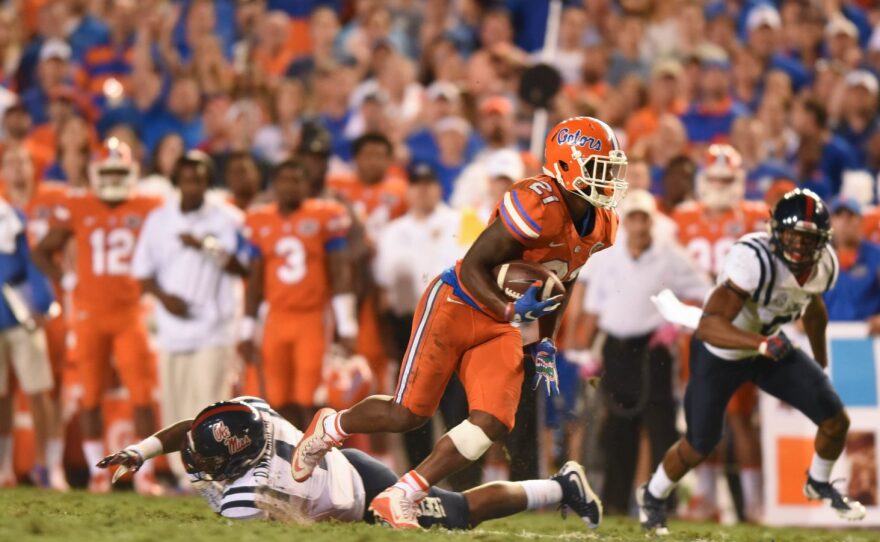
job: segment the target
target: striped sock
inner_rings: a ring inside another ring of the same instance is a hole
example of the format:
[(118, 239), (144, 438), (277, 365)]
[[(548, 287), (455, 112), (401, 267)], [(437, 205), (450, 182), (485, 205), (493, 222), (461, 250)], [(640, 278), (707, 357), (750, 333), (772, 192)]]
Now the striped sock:
[(406, 497), (416, 502), (422, 500), (427, 494), (430, 485), (416, 470), (411, 470), (401, 477), (393, 486), (403, 490)]
[(342, 442), (349, 437), (349, 434), (342, 430), (340, 422), (340, 417), (345, 411), (340, 412), (336, 412), (325, 418), (323, 423), (325, 434), (333, 440), (337, 442)]

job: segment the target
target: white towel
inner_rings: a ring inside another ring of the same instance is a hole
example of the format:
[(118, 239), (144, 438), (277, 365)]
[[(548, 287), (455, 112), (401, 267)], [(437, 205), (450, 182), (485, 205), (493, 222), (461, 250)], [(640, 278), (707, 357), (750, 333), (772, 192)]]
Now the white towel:
[(17, 236), (23, 231), (24, 225), (12, 206), (7, 203), (3, 198), (0, 198), (0, 253), (10, 254), (15, 252)]

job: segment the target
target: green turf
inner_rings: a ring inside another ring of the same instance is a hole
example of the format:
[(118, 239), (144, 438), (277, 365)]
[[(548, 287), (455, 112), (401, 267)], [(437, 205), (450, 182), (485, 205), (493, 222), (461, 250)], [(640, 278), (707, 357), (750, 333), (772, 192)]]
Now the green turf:
[[(588, 531), (575, 517), (564, 521), (555, 513), (521, 514), (512, 518), (485, 523), (474, 532), (458, 533), (436, 530), (425, 532), (393, 532), (383, 528), (359, 524), (326, 524), (303, 526), (256, 522), (234, 522), (215, 517), (199, 498), (144, 498), (129, 492), (116, 492), (109, 495), (95, 496), (79, 491), (64, 495), (21, 488), (0, 491), (0, 542), (44, 541), (127, 542), (192, 542), (206, 540), (217, 542), (337, 542), (381, 540), (448, 540), (510, 541), (532, 539), (543, 540), (646, 540), (633, 520), (608, 518), (597, 531)], [(753, 527), (724, 527), (673, 522), (673, 535), (663, 540), (762, 541), (790, 541), (794, 542), (879, 540), (876, 532), (860, 531), (829, 531), (798, 529), (776, 529)]]

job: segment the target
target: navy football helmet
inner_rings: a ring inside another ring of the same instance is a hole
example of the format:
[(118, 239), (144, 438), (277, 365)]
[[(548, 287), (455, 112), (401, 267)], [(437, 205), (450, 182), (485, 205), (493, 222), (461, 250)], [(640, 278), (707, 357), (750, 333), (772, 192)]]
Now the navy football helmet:
[(770, 228), (771, 232), (771, 246), (775, 254), (782, 259), (793, 273), (800, 274), (810, 269), (819, 259), (831, 236), (832, 231), (829, 210), (820, 197), (810, 190), (798, 188), (787, 193), (779, 200), (771, 214)]
[(198, 476), (202, 479), (219, 481), (237, 478), (258, 463), (266, 451), (268, 425), (257, 410), (244, 402), (236, 401), (223, 401), (211, 405), (201, 411), (194, 420), (185, 438), (182, 448), (182, 458), (187, 471)]

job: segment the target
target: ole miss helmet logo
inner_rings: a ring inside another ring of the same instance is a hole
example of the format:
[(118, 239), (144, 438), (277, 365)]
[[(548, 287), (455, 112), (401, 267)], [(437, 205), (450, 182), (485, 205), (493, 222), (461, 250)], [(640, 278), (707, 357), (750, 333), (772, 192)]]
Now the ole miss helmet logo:
[(233, 436), (227, 425), (223, 421), (219, 421), (212, 426), (212, 433), (216, 442), (225, 444), (231, 456), (247, 448), (252, 442), (250, 436), (239, 437)]
[(572, 134), (566, 126), (557, 133), (556, 139), (558, 144), (563, 145), (573, 145), (577, 147), (587, 147), (594, 151), (600, 151), (602, 148), (602, 144), (601, 140), (591, 136), (582, 135), (582, 131), (579, 129)]

